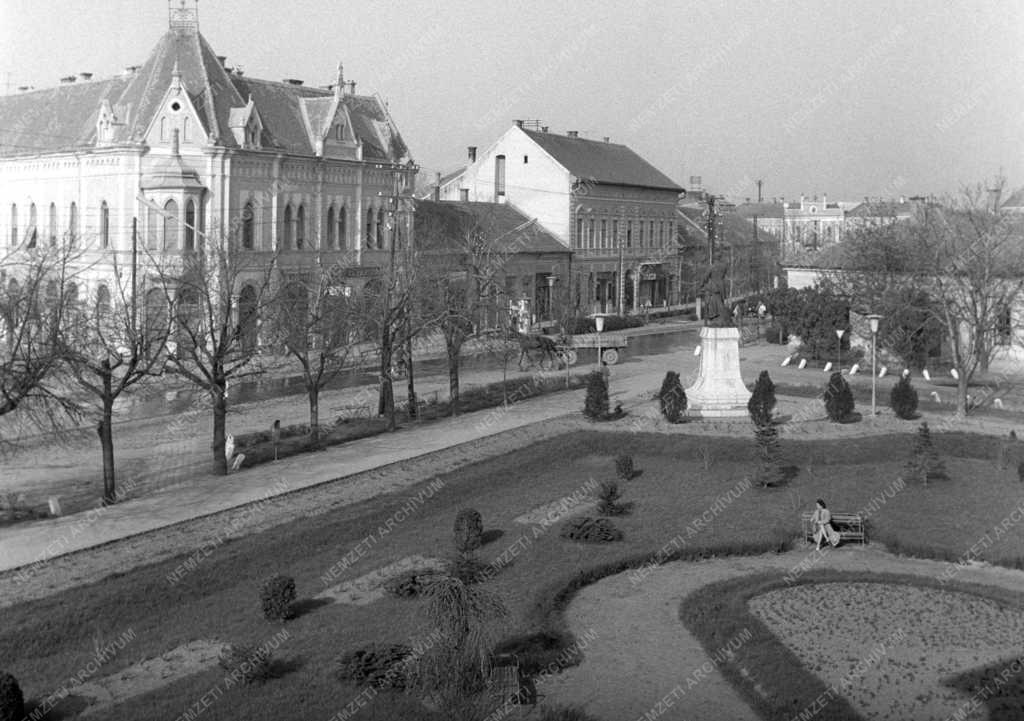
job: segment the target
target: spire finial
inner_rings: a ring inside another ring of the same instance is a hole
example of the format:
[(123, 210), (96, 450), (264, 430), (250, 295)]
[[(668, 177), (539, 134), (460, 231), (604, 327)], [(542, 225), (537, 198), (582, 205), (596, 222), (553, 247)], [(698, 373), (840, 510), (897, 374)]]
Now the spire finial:
[(340, 100), (342, 96), (344, 87), (344, 81), (343, 64), (340, 60), (337, 67), (337, 75), (336, 82), (334, 86), (334, 95), (336, 100)]

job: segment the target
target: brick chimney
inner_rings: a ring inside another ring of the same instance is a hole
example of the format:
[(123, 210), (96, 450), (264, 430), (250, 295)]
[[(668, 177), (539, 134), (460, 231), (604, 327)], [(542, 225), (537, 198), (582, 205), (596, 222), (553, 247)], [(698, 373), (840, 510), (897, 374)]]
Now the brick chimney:
[(476, 162), (477, 154), (477, 146), (468, 146), (467, 151), (468, 149), (468, 156), (469, 162)]
[(440, 200), (441, 173), (436, 171), (435, 176), (435, 184), (433, 189), (432, 198), (436, 202)]
[(60, 78), (60, 84), (70, 84), (76, 81), (76, 75), (71, 75)]
[(578, 138), (578, 131), (574, 130), (570, 130), (565, 134), (570, 138)]
[(93, 74), (89, 72), (80, 72), (78, 76), (80, 81), (88, 81), (92, 78)]
[(356, 83), (353, 79), (345, 82), (345, 96), (354, 96), (356, 88)]

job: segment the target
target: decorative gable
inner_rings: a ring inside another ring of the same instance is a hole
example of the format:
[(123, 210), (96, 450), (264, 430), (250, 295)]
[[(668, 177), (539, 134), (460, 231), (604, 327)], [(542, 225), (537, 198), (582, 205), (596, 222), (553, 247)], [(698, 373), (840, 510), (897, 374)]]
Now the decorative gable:
[(119, 129), (125, 126), (126, 119), (120, 118), (114, 108), (111, 107), (109, 100), (104, 99), (101, 104), (96, 123), (96, 144), (99, 146), (109, 145), (115, 142), (115, 137)]
[(231, 109), (229, 119), (229, 125), (236, 142), (241, 147), (247, 149), (258, 149), (262, 147), (263, 124), (251, 94), (245, 107)]
[(176, 65), (171, 84), (160, 103), (155, 107), (152, 119), (145, 133), (145, 141), (149, 146), (170, 145), (177, 129), (181, 145), (205, 145), (208, 141), (208, 134), (180, 76)]

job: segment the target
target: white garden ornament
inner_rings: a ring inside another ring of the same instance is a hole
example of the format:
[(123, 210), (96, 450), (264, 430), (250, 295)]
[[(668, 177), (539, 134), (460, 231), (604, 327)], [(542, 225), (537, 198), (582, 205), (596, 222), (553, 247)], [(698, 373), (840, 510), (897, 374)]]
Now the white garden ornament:
[(807, 363), (807, 359), (805, 357), (803, 360), (802, 358), (798, 366), (799, 369), (803, 369), (805, 368)]

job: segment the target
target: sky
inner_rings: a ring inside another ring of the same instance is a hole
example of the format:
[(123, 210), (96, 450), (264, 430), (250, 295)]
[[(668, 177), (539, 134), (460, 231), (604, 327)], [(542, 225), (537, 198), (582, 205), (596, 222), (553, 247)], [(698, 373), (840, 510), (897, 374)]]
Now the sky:
[[(463, 165), (467, 146), (487, 147), (517, 119), (539, 120), (554, 132), (578, 131), (581, 137), (625, 143), (685, 188), (698, 175), (706, 189), (740, 200), (757, 195), (756, 180), (762, 179), (764, 198), (825, 195), (834, 200), (954, 193), (967, 184), (986, 183), (1001, 174), (1011, 189), (1024, 186), (1024, 1), (1006, 0), (728, 1), (583, 0), (482, 2), (469, 0), (340, 3), (306, 0), (199, 0), (199, 29), (217, 52), (252, 76), (270, 79), (299, 78), (314, 86), (332, 83), (339, 60), (359, 93), (381, 94), (425, 177)], [(168, 27), (166, 0), (0, 0), (0, 93), (22, 85), (51, 86), (62, 76), (86, 71), (105, 77), (142, 63)]]

